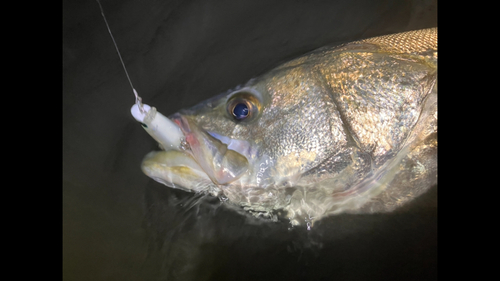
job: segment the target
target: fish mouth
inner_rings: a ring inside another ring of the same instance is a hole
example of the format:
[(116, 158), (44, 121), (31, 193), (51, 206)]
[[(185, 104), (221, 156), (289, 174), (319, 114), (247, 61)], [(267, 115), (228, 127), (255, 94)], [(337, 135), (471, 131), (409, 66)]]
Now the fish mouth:
[(228, 145), (201, 128), (197, 126), (192, 117), (176, 113), (169, 118), (178, 125), (185, 137), (181, 142), (181, 151), (170, 150), (150, 153), (145, 158), (142, 165), (142, 170), (149, 176), (159, 182), (169, 186), (173, 186), (180, 185), (187, 189), (192, 189), (191, 185), (199, 186), (201, 182), (205, 182), (208, 178), (213, 184), (220, 185), (226, 185), (237, 180), (247, 172), (249, 163), (247, 158), (234, 150), (228, 149)]

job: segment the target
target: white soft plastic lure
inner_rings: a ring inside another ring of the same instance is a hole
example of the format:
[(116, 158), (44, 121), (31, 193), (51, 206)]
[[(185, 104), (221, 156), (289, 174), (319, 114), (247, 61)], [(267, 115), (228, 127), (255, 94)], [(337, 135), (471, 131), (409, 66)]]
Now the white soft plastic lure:
[(137, 121), (141, 123), (146, 132), (152, 136), (161, 146), (165, 150), (181, 150), (183, 135), (180, 129), (176, 124), (156, 110), (156, 108), (141, 103), (141, 99), (138, 94), (133, 85), (126, 68), (117, 45), (115, 41), (108, 23), (104, 14), (103, 9), (99, 0), (96, 0), (100, 8), (101, 13), (116, 50), (136, 99), (136, 103), (132, 106), (131, 111), (132, 115)]
[(139, 104), (134, 104), (131, 109), (131, 112), (134, 118), (139, 122), (149, 135), (159, 143), (164, 150), (181, 150), (182, 141), (184, 137), (178, 125), (157, 111), (155, 107), (151, 107), (144, 103), (142, 112)]

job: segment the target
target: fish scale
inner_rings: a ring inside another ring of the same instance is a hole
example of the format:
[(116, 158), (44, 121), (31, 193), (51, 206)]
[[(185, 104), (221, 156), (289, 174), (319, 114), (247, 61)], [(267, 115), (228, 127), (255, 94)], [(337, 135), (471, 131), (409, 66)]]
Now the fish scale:
[(409, 53), (424, 53), (430, 51), (437, 51), (437, 28), (425, 29), (399, 33), (370, 38), (358, 41), (361, 43), (372, 43), (378, 46), (379, 50), (386, 52)]

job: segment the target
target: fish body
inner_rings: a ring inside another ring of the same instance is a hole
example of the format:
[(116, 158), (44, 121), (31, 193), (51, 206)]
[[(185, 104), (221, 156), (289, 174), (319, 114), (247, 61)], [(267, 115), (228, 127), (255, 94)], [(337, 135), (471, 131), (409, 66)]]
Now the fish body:
[(215, 97), (192, 108), (180, 111), (168, 118), (178, 125), (184, 135), (182, 149), (151, 152), (143, 160), (142, 169), (146, 175), (168, 186), (196, 192), (206, 192), (247, 210), (254, 215), (275, 218), (278, 211), (293, 224), (311, 223), (328, 215), (344, 212), (369, 213), (391, 211), (423, 193), (437, 183), (437, 27), (371, 38), (333, 47), (324, 47), (281, 65), (233, 90)]

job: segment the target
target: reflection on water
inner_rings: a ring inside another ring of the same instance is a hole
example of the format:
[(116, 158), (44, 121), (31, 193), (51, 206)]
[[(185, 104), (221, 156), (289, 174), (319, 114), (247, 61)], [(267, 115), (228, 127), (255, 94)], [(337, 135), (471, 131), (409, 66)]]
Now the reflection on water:
[(240, 213), (221, 205), (217, 198), (173, 190), (152, 182), (147, 187), (146, 203), (148, 210), (143, 225), (148, 231), (149, 252), (143, 271), (150, 280), (330, 280), (334, 274), (336, 279), (341, 280), (345, 277), (357, 279), (383, 279), (427, 280), (436, 278), (437, 241), (437, 186), (415, 201), (395, 212), (388, 214), (354, 215), (344, 214), (327, 218), (316, 223), (309, 232), (305, 226), (292, 228), (288, 222), (269, 222)]

